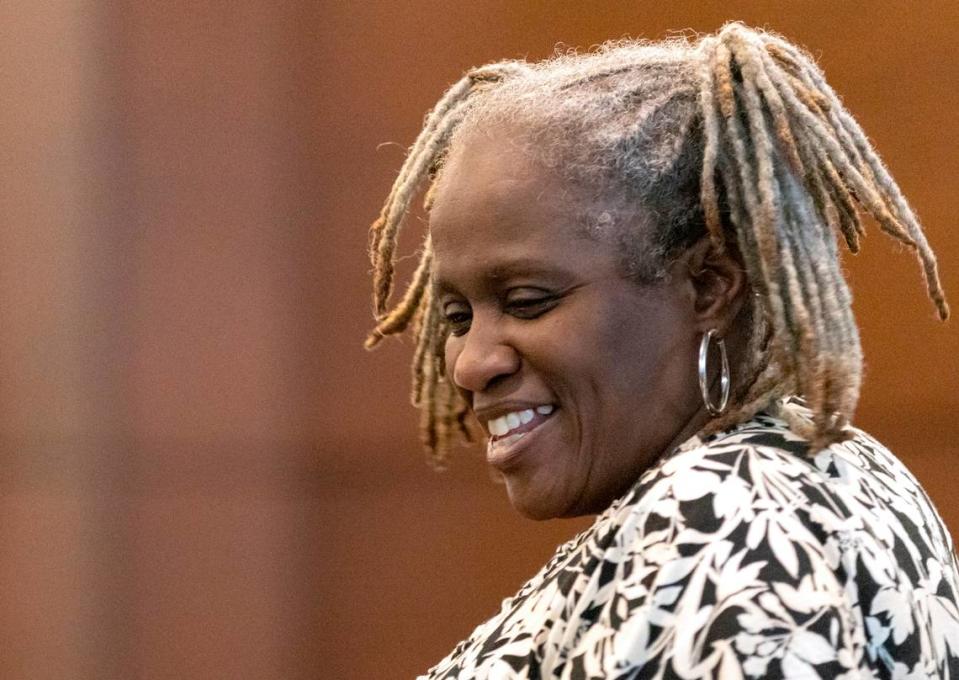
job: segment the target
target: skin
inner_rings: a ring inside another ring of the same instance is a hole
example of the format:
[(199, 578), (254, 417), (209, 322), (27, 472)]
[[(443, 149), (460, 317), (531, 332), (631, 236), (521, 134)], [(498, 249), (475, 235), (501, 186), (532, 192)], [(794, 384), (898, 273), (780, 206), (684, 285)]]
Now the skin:
[(509, 412), (550, 404), (556, 408), (550, 416), (537, 415), (527, 434), (510, 449), (490, 447), (486, 457), (503, 476), (512, 506), (533, 520), (599, 513), (627, 490), (656, 459), (697, 432), (708, 420), (698, 384), (696, 365), (701, 335), (712, 327), (725, 337), (733, 365), (744, 341), (735, 321), (747, 286), (741, 266), (734, 254), (717, 252), (704, 238), (671, 263), (667, 280), (653, 285), (640, 285), (625, 275), (620, 256), (611, 242), (587, 237), (573, 216), (583, 213), (580, 193), (524, 155), (514, 140), (521, 132), (495, 128), (484, 135), (468, 137), (453, 150), (440, 179), (429, 221), (434, 251), (434, 280), (438, 303), (452, 330), (445, 347), (447, 374), (486, 431), (489, 420)]

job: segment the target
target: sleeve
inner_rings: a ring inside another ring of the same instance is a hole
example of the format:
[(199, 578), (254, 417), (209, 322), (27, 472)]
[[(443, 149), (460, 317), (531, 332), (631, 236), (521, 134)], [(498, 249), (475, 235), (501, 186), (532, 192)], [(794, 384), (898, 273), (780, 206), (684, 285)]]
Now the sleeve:
[(625, 526), (619, 546), (606, 559), (616, 562), (616, 572), (602, 596), (594, 596), (593, 621), (581, 628), (556, 675), (570, 680), (625, 678), (847, 678), (872, 677), (862, 622), (855, 604), (855, 593), (847, 590), (829, 546), (789, 490), (797, 485), (788, 467), (747, 460), (751, 453), (744, 451), (732, 455), (698, 459), (667, 469), (632, 526)]

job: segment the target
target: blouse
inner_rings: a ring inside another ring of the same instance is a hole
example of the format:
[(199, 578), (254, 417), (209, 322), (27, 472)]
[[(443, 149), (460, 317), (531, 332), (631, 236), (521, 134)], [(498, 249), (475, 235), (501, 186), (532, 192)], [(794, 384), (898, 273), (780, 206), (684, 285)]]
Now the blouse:
[[(959, 572), (950, 534), (917, 480), (886, 448), (864, 432), (850, 427), (851, 438), (810, 455), (808, 443), (790, 430), (780, 411), (767, 411), (729, 430), (706, 437), (694, 436), (649, 469), (587, 529), (559, 547), (548, 563), (452, 652), (420, 678), (498, 679), (739, 678), (959, 678)], [(805, 419), (810, 413), (797, 398), (786, 399), (777, 405)]]

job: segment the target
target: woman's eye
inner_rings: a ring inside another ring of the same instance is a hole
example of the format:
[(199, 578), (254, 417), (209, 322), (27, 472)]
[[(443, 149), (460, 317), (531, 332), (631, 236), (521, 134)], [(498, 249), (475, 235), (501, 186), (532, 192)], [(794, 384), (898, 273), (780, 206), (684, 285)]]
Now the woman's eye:
[(509, 300), (506, 305), (509, 313), (519, 318), (531, 319), (539, 316), (553, 308), (557, 303), (557, 299), (552, 296), (540, 296), (536, 297), (519, 297)]
[(469, 311), (461, 306), (450, 305), (444, 311), (444, 317), (453, 335), (460, 336), (468, 332), (472, 314)]

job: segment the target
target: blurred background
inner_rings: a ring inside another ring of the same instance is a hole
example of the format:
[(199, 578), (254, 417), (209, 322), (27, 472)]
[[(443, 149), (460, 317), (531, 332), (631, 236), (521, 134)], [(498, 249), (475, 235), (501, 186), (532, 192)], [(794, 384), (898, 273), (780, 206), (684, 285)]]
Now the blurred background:
[[(590, 519), (537, 523), (519, 518), (486, 472), (479, 451), (464, 449), (444, 475), (426, 468), (407, 395), (410, 342), (391, 341), (371, 356), (360, 348), (370, 317), (366, 232), (431, 104), (468, 67), (504, 57), (543, 58), (559, 44), (584, 47), (625, 35), (660, 38), (671, 29), (713, 30), (730, 18), (773, 28), (810, 49), (880, 150), (922, 219), (939, 258), (946, 288), (959, 308), (959, 201), (954, 182), (959, 170), (959, 2), (857, 2), (476, 0), (472, 3), (227, 0), (153, 2), (74, 0), (0, 3), (0, 531), (0, 677), (5, 679), (202, 678), (403, 678), (427, 670)], [(914, 261), (873, 228), (860, 256), (847, 260), (869, 365), (858, 421), (910, 464), (954, 531), (959, 531), (959, 334), (953, 324), (937, 324)], [(410, 253), (423, 231), (414, 219), (404, 243)]]

